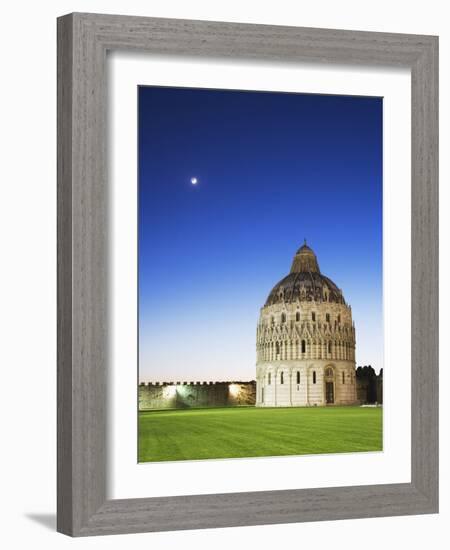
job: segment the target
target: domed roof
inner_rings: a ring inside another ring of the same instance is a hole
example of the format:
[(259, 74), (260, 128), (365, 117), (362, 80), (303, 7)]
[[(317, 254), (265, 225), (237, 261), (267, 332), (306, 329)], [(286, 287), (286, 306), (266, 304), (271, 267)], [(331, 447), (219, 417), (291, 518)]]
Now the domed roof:
[(303, 301), (325, 301), (346, 304), (341, 291), (332, 280), (321, 274), (316, 256), (312, 249), (306, 245), (306, 241), (298, 250), (294, 257), (290, 273), (273, 287), (266, 301), (265, 306), (273, 305), (277, 303)]

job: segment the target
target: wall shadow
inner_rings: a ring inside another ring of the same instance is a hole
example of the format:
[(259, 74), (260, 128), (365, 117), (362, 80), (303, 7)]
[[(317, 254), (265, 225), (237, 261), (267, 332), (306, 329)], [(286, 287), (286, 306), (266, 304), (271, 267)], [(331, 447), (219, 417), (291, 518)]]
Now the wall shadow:
[(29, 513), (24, 515), (26, 518), (39, 524), (52, 531), (56, 531), (56, 514), (49, 514)]

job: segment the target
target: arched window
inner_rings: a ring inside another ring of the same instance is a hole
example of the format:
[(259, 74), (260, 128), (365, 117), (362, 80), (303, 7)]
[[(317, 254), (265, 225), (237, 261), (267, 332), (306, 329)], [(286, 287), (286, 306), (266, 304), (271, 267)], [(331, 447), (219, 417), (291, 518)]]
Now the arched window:
[(315, 312), (312, 312), (311, 316), (312, 314), (312, 321), (316, 321), (316, 317)]
[(274, 318), (275, 317), (271, 316), (271, 325), (274, 325)]
[(328, 313), (326, 313), (326, 322), (329, 323), (330, 323), (330, 314)]
[(268, 376), (268, 385), (271, 385), (271, 374), (269, 371)]
[(313, 371), (313, 384), (316, 384), (316, 371)]
[(287, 314), (283, 313), (281, 315), (281, 323), (285, 323), (286, 321), (286, 315)]
[(284, 384), (284, 373), (285, 372), (281, 371), (280, 376), (280, 384)]
[(333, 376), (333, 372), (331, 368), (327, 368), (326, 372), (326, 376), (328, 377), (332, 377)]
[(297, 371), (296, 376), (296, 382), (298, 386), (300, 383), (300, 371)]
[(300, 320), (300, 313), (298, 312), (296, 312), (296, 322), (299, 322)]
[(276, 345), (276, 354), (279, 355), (280, 351), (280, 344), (277, 340)]
[(339, 323), (341, 322), (341, 318), (340, 313), (337, 317), (338, 324)]
[(330, 340), (328, 343), (328, 353), (331, 354), (332, 352), (332, 344)]
[(345, 374), (346, 373), (342, 372), (342, 384), (345, 384)]
[(301, 343), (301, 351), (302, 353), (306, 353), (306, 344), (305, 340), (302, 340)]

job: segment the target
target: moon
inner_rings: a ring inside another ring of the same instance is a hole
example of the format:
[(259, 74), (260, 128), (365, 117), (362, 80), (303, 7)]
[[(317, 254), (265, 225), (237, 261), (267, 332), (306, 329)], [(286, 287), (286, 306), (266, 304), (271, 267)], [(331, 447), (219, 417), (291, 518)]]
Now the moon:
[(192, 177), (191, 176), (190, 181), (192, 185), (196, 185), (198, 183), (198, 179), (196, 177)]

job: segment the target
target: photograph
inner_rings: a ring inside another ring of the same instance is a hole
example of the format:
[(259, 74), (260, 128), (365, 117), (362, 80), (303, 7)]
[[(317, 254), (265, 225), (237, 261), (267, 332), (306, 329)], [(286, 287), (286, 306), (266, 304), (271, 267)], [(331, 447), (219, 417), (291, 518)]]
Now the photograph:
[(383, 252), (383, 98), (376, 97), (151, 86), (138, 86), (138, 462), (149, 462), (383, 451), (383, 298), (382, 294)]

